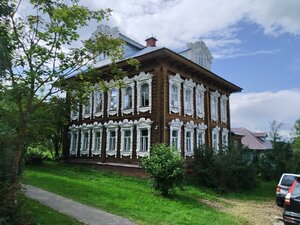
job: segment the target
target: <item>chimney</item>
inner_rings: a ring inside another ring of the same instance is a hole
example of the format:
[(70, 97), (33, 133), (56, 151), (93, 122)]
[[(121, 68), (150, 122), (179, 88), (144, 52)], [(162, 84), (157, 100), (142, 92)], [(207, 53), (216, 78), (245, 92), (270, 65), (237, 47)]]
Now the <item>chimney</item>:
[(146, 42), (146, 47), (156, 47), (156, 43), (157, 39), (154, 37), (152, 36), (150, 37), (145, 40)]

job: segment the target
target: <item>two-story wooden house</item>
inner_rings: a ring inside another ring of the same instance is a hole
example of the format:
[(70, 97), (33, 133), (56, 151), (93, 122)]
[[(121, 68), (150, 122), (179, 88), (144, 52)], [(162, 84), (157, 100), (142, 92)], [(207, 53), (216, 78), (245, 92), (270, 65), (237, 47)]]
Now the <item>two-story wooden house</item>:
[[(104, 162), (136, 162), (141, 157), (148, 156), (151, 145), (158, 143), (166, 143), (174, 146), (181, 152), (182, 156), (188, 158), (193, 157), (195, 147), (204, 144), (211, 146), (216, 152), (223, 146), (228, 144), (228, 137), (230, 129), (230, 121), (229, 98), (231, 93), (241, 91), (241, 88), (229, 82), (210, 71), (212, 57), (204, 42), (189, 43), (185, 52), (177, 53), (165, 47), (156, 47), (156, 39), (152, 37), (148, 38), (146, 47), (141, 45), (121, 34), (117, 30), (101, 26), (97, 32), (109, 32), (125, 41), (126, 58), (130, 57), (137, 59), (140, 63), (139, 71), (132, 71), (123, 79), (125, 86), (120, 89), (114, 86), (114, 80), (106, 80), (109, 91), (105, 92), (99, 88), (91, 94), (89, 103), (85, 105), (80, 105), (78, 110), (71, 112), (69, 128), (69, 140), (67, 150), (68, 157), (72, 159), (89, 159)], [(98, 64), (99, 71), (109, 71), (109, 62), (102, 55)], [(127, 67), (125, 60), (118, 62), (118, 66)]]

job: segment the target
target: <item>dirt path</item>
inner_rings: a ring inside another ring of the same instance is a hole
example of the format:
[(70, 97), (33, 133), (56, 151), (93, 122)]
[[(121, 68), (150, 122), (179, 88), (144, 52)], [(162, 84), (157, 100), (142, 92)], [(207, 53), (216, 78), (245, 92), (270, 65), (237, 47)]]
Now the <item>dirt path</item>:
[(284, 210), (276, 205), (275, 201), (265, 201), (261, 202), (240, 200), (225, 199), (221, 199), (217, 202), (200, 200), (204, 203), (210, 206), (218, 209), (234, 216), (243, 218), (247, 220), (247, 224), (252, 225), (271, 225), (276, 224), (279, 222), (278, 218), (282, 217), (282, 211)]

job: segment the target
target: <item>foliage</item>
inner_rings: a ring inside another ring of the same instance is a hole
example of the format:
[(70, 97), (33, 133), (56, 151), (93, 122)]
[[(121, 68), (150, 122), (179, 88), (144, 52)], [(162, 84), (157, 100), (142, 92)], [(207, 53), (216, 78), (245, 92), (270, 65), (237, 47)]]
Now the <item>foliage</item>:
[(31, 164), (38, 165), (43, 163), (43, 162), (47, 157), (45, 153), (45, 149), (43, 152), (43, 147), (41, 146), (37, 147), (28, 147), (28, 148), (25, 155), (25, 162), (29, 164)]
[[(125, 217), (139, 224), (151, 225), (154, 224), (187, 224), (191, 225), (206, 224), (223, 224), (225, 225), (244, 224), (241, 220), (225, 213), (207, 206), (199, 201), (200, 198), (206, 200), (217, 196), (214, 193), (198, 188), (187, 185), (183, 190), (175, 188), (175, 192), (172, 198), (166, 198), (160, 195), (153, 195), (153, 190), (149, 185), (148, 180), (133, 177), (123, 176), (113, 173), (95, 169), (91, 167), (85, 167), (52, 162), (45, 162), (44, 166), (27, 166), (23, 178), (24, 183), (30, 184), (94, 207), (100, 208), (108, 212)], [(59, 183), (59, 188), (56, 187)]]
[(223, 149), (216, 153), (211, 149), (210, 149), (203, 146), (195, 150), (194, 170), (199, 183), (204, 186), (215, 189), (219, 192), (233, 192), (245, 190), (250, 190), (258, 186), (258, 182), (256, 174), (256, 170), (253, 161), (254, 157), (252, 152), (246, 148), (230, 146), (225, 149)]
[(168, 146), (165, 144), (158, 144), (151, 147), (150, 152), (150, 157), (146, 157), (141, 159), (141, 165), (151, 176), (153, 178), (154, 188), (162, 193), (162, 195), (167, 196), (172, 188), (181, 184), (183, 180), (183, 160), (177, 150)]

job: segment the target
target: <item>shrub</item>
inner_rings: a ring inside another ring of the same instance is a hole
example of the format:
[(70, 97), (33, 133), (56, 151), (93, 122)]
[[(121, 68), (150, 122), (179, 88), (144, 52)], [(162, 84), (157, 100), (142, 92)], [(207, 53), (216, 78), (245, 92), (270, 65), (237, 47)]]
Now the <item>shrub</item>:
[(25, 162), (31, 164), (38, 165), (42, 164), (46, 157), (44, 153), (40, 148), (36, 147), (28, 147), (28, 148), (25, 155)]
[(176, 149), (170, 147), (165, 144), (158, 144), (151, 147), (150, 152), (150, 158), (142, 158), (141, 162), (141, 166), (150, 174), (153, 179), (154, 188), (159, 191), (160, 191), (163, 196), (168, 196), (171, 189), (181, 184), (183, 180), (184, 173), (183, 166), (183, 160), (179, 153)]
[(258, 181), (255, 166), (253, 162), (254, 161), (254, 157), (253, 153), (249, 150), (245, 148), (242, 148), (230, 146), (227, 149), (221, 150), (218, 153), (214, 153), (213, 150), (204, 147), (196, 149), (195, 152), (194, 169), (196, 173), (196, 177), (200, 184), (214, 189), (220, 192), (233, 192), (243, 190), (247, 190), (252, 189), (258, 185)]

